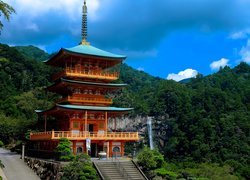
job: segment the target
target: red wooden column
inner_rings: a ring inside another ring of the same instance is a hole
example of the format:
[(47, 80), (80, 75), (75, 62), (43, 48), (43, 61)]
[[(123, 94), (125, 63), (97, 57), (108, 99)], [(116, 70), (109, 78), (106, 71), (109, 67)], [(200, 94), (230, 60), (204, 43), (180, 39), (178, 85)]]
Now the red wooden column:
[(76, 141), (72, 141), (73, 145), (73, 154), (76, 155)]
[(111, 141), (109, 141), (109, 157), (112, 157), (112, 153), (113, 151), (112, 146), (113, 142)]
[(107, 133), (108, 129), (108, 119), (107, 110), (105, 113), (105, 130)]
[(121, 157), (125, 156), (124, 155), (124, 144), (125, 144), (122, 140), (121, 145)]
[(84, 131), (87, 131), (87, 118), (88, 114), (86, 110), (85, 113), (85, 127)]

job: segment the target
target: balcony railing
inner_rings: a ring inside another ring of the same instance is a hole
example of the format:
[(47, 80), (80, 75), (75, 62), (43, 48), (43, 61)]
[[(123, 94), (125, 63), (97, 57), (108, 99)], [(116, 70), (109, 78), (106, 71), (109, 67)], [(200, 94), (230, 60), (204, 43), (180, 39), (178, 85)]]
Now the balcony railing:
[(61, 138), (66, 138), (70, 140), (85, 140), (88, 138), (90, 138), (92, 140), (120, 140), (133, 141), (137, 141), (139, 140), (139, 136), (138, 132), (105, 132), (103, 131), (97, 132), (79, 131), (81, 132), (69, 131), (50, 131), (46, 132), (31, 132), (30, 135), (30, 140), (57, 140)]
[(60, 99), (57, 101), (58, 103), (63, 102), (77, 103), (80, 104), (78, 103), (85, 104), (83, 103), (90, 104), (100, 104), (109, 105), (113, 103), (112, 99), (108, 98), (99, 98), (83, 97), (79, 97), (70, 96)]
[(58, 79), (64, 76), (75, 77), (85, 78), (96, 79), (107, 80), (111, 81), (116, 80), (119, 78), (119, 73), (117, 72), (105, 72), (101, 70), (92, 70), (84, 69), (70, 68), (66, 68), (66, 69), (52, 76), (52, 79), (53, 81)]

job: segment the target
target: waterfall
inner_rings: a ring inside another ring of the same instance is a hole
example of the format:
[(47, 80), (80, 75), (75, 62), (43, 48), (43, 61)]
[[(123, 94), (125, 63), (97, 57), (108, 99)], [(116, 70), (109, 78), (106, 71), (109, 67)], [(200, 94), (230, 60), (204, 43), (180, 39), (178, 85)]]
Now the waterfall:
[(147, 123), (148, 131), (149, 141), (150, 149), (153, 150), (154, 149), (153, 144), (152, 129), (152, 117), (148, 117), (147, 119)]

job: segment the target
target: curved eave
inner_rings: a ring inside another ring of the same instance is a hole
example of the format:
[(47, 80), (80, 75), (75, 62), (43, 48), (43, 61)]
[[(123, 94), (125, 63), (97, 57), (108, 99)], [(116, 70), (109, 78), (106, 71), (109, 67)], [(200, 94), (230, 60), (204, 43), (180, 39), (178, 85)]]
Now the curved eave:
[[(122, 60), (126, 59), (126, 56), (122, 55), (119, 55), (115, 54), (105, 51), (102, 50), (94, 47), (93, 46), (88, 46), (94, 49), (88, 52), (88, 50), (86, 51), (82, 50), (79, 48), (77, 48), (78, 46), (75, 47), (71, 48), (64, 48), (60, 49), (71, 54), (73, 54), (92, 56), (102, 58), (104, 58), (118, 60)], [(96, 51), (97, 52), (92, 52), (92, 51)], [(80, 44), (79, 46), (81, 46)], [(85, 46), (87, 47), (87, 46), (89, 45)]]
[(79, 110), (83, 111), (81, 110), (94, 111), (104, 111), (116, 113), (115, 112), (121, 113), (125, 113), (130, 111), (134, 109), (135, 108), (122, 108), (114, 107), (92, 106), (88, 106), (72, 105), (68, 105), (56, 104), (55, 106), (50, 109), (46, 110), (35, 110), (36, 113), (40, 114), (47, 113), (52, 112), (50, 111), (60, 108), (58, 109), (67, 110)]
[(113, 88), (119, 87), (123, 87), (128, 85), (126, 84), (120, 84), (108, 83), (104, 83), (90, 82), (82, 81), (70, 80), (62, 78), (61, 79), (62, 82), (73, 83), (87, 85), (99, 86), (108, 87), (115, 87)]
[[(108, 60), (113, 60), (117, 61), (117, 63), (121, 62), (126, 59), (126, 56), (122, 55), (118, 55), (116, 54), (110, 53), (106, 51), (101, 50), (92, 46), (86, 45), (87, 46), (92, 47), (90, 48), (94, 50), (89, 51), (84, 49), (82, 50), (78, 50), (80, 49), (76, 47), (82, 46), (84, 45), (80, 45), (72, 48), (62, 48), (53, 56), (49, 59), (45, 61), (43, 61), (45, 64), (52, 65), (55, 63), (56, 59), (63, 55), (70, 55), (85, 56), (83, 57), (89, 56), (103, 59)], [(97, 52), (95, 53), (94, 51), (96, 50)]]
[(123, 88), (124, 87), (128, 85), (126, 84), (122, 84), (106, 83), (102, 83), (92, 82), (82, 81), (70, 80), (62, 78), (61, 78), (53, 84), (46, 88), (47, 90), (52, 92), (56, 92), (60, 94), (61, 93), (57, 91), (58, 87), (60, 90), (62, 87), (73, 86), (75, 85), (84, 87), (88, 86), (89, 87), (99, 88), (106, 89), (110, 91), (111, 91)]

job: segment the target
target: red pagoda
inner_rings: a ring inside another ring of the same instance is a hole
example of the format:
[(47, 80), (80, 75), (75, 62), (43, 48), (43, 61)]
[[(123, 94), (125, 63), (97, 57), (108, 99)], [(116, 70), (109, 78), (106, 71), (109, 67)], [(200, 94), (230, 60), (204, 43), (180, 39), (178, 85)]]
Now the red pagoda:
[(90, 45), (87, 41), (87, 8), (85, 0), (83, 8), (82, 29), (82, 42), (77, 46), (70, 48), (63, 48), (51, 58), (45, 62), (48, 65), (62, 69), (59, 73), (54, 74), (52, 77), (54, 84), (48, 87), (47, 90), (61, 95), (61, 97), (51, 109), (45, 110), (37, 110), (38, 116), (43, 117), (44, 125), (44, 132), (34, 132), (30, 133), (30, 139), (38, 151), (47, 150), (54, 151), (60, 138), (68, 138), (71, 142), (71, 147), (74, 154), (87, 152), (93, 157), (97, 157), (99, 152), (106, 152), (108, 158), (114, 155), (123, 156), (125, 143), (139, 140), (138, 132), (121, 132), (111, 131), (108, 127), (110, 118), (117, 118), (129, 112), (133, 108), (124, 108), (112, 107), (112, 98), (109, 98), (107, 95), (127, 85), (123, 84), (111, 83), (119, 78), (119, 66), (126, 57), (101, 50)]

